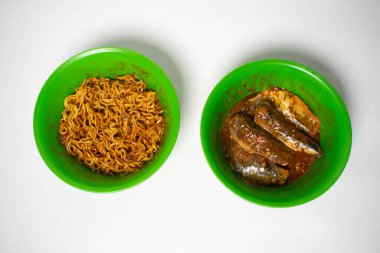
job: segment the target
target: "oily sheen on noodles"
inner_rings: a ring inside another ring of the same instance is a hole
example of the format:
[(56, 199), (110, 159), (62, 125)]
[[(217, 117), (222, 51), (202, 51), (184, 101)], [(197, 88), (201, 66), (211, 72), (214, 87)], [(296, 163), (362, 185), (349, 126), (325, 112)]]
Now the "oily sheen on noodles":
[(154, 153), (158, 150), (161, 138), (164, 131), (164, 122), (163, 111), (156, 96), (156, 92), (146, 90), (146, 83), (132, 75), (119, 76), (114, 80), (106, 78), (87, 78), (76, 90), (75, 94), (68, 96), (64, 101), (65, 108), (60, 121), (60, 141), (66, 148), (69, 154), (77, 157), (81, 162), (90, 167), (93, 171), (108, 174), (116, 174), (121, 175), (137, 171), (148, 161), (152, 159)]

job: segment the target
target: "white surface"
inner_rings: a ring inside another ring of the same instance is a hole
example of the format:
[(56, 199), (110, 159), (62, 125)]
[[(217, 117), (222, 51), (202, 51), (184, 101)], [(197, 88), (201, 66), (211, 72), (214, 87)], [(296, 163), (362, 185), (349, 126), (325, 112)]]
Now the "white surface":
[[(248, 1), (118, 1), (34, 1), (0, 1), (0, 72), (1, 76), (0, 111), (1, 118), (0, 133), (1, 174), (0, 179), (0, 252), (241, 252), (380, 252), (380, 223), (379, 112), (380, 1), (375, 1)], [(299, 61), (317, 70), (329, 80), (341, 94), (350, 112), (353, 130), (353, 143), (351, 156), (345, 171), (336, 184), (323, 196), (305, 205), (284, 209), (274, 209), (257, 206), (237, 197), (220, 183), (209, 168), (201, 150), (199, 128), (202, 109), (208, 95), (218, 81), (231, 70), (248, 61), (269, 57), (278, 57)], [(141, 52), (158, 63), (172, 79), (181, 101), (181, 127), (178, 140), (172, 154), (162, 168), (148, 180), (136, 187), (119, 193), (102, 195), (84, 192), (68, 186), (51, 173), (40, 157), (34, 143), (32, 123), (34, 105), (39, 92), (49, 75), (65, 60), (79, 52), (98, 46), (122, 46)]]

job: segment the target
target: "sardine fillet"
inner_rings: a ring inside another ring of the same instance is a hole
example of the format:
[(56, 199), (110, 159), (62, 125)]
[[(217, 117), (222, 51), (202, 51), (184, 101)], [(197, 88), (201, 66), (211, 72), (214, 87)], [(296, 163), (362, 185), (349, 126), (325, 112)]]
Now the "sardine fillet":
[(254, 155), (250, 153), (243, 150), (241, 150), (235, 154), (234, 159), (236, 171), (238, 173), (245, 178), (252, 182), (267, 185), (281, 185), (285, 184), (289, 175), (289, 171), (269, 162), (263, 157), (258, 155)]
[(249, 152), (255, 154), (261, 155), (270, 160), (272, 162), (284, 166), (288, 165), (292, 160), (293, 151), (277, 140), (272, 137), (269, 133), (257, 126), (256, 126), (254, 122), (247, 117), (241, 114), (236, 114), (230, 119), (229, 126), (229, 131), (232, 139), (236, 141), (244, 150)]
[(271, 134), (275, 138), (279, 140), (288, 147), (295, 151), (299, 152), (303, 152), (320, 157), (323, 153), (320, 147), (316, 142), (296, 128), (293, 124), (289, 124), (283, 119), (282, 114), (275, 110), (271, 104), (267, 101), (259, 104), (254, 113), (254, 120), (256, 124)]
[(303, 131), (312, 138), (316, 138), (318, 136), (320, 127), (320, 120), (309, 108), (303, 101), (302, 99), (290, 92), (282, 89), (277, 88), (273, 88), (268, 90), (261, 92), (253, 98), (247, 101), (247, 104), (253, 109), (262, 101), (266, 100), (270, 100), (273, 104), (277, 111), (278, 111), (289, 121), (295, 124), (297, 128)]

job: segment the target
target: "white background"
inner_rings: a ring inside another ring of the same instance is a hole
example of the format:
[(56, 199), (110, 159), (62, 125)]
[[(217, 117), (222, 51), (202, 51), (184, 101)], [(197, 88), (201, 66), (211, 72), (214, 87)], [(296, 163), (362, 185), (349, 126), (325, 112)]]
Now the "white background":
[[(113, 0), (63, 1), (2, 1), (0, 3), (0, 158), (0, 252), (243, 252), (380, 252), (380, 146), (379, 141), (380, 1), (241, 1), (144, 1)], [(219, 80), (233, 69), (246, 62), (269, 57), (285, 58), (298, 61), (316, 70), (326, 77), (341, 94), (349, 110), (353, 131), (353, 144), (350, 158), (343, 174), (334, 186), (323, 196), (305, 205), (283, 209), (273, 209), (252, 204), (236, 196), (220, 183), (209, 168), (202, 152), (199, 135), (201, 112), (208, 95)], [(181, 127), (176, 145), (170, 157), (161, 169), (147, 181), (129, 190), (111, 194), (94, 194), (72, 188), (53, 175), (41, 159), (34, 143), (32, 122), (34, 106), (39, 92), (49, 75), (64, 61), (78, 52), (101, 46), (121, 46), (140, 52), (157, 62), (169, 76), (177, 90), (181, 106)]]

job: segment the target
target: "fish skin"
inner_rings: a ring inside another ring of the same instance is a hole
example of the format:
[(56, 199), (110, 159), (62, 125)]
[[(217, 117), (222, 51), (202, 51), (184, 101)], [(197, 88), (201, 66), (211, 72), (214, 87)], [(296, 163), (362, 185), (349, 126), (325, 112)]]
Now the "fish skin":
[(229, 126), (229, 130), (231, 138), (237, 142), (244, 150), (253, 154), (257, 154), (263, 156), (273, 163), (285, 166), (292, 162), (293, 151), (279, 141), (275, 139), (267, 132), (256, 125), (251, 119), (246, 116), (242, 114), (236, 114), (230, 119)]
[(255, 116), (251, 114), (259, 104), (264, 101), (271, 101), (276, 110), (280, 112), (286, 120), (293, 123), (296, 127), (304, 132), (309, 136), (314, 139), (318, 139), (320, 126), (320, 121), (318, 117), (313, 113), (303, 100), (296, 95), (286, 90), (275, 87), (259, 93), (254, 97), (246, 101), (245, 111), (249, 116), (253, 118)]
[(230, 144), (230, 148), (228, 152), (228, 156), (233, 169), (237, 173), (243, 178), (249, 182), (258, 184), (263, 185), (275, 185), (279, 186), (285, 184), (289, 176), (289, 171), (268, 161), (265, 157), (258, 155), (252, 154), (242, 149), (240, 145), (237, 142), (233, 141)]
[(269, 97), (274, 104), (277, 110), (283, 114), (286, 119), (292, 122), (300, 129), (313, 138), (318, 137), (320, 126), (320, 121), (318, 117), (313, 113), (303, 100), (294, 94), (286, 90), (278, 88), (273, 88), (263, 92), (262, 95)]
[(302, 152), (319, 157), (323, 156), (323, 152), (321, 148), (318, 143), (313, 140), (305, 134), (292, 124), (290, 124), (283, 119), (282, 114), (277, 111), (268, 101), (262, 101), (257, 107), (254, 112), (254, 120), (256, 124), (271, 134), (272, 136), (280, 141), (288, 147), (297, 152)]

